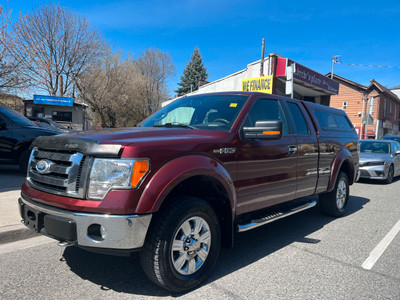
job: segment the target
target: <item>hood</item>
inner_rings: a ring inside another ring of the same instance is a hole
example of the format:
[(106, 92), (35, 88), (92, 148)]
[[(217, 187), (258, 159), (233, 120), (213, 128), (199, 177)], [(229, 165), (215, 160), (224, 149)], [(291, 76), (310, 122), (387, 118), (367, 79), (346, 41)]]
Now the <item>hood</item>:
[(23, 130), (25, 130), (35, 134), (38, 136), (42, 135), (40, 134), (47, 135), (55, 135), (60, 134), (60, 132), (48, 129), (47, 129), (37, 126), (31, 125), (33, 126), (28, 126), (18, 127), (18, 129)]
[(186, 128), (175, 128), (153, 127), (133, 127), (131, 128), (120, 128), (104, 129), (88, 131), (74, 132), (63, 134), (63, 136), (93, 140), (95, 140), (100, 144), (118, 144), (124, 146), (126, 146), (132, 143), (138, 144), (139, 143), (147, 143), (181, 141), (185, 143), (191, 143), (200, 140), (218, 140), (227, 135), (227, 132), (213, 131), (209, 131)]
[(362, 152), (360, 154), (360, 160), (359, 158), (360, 163), (365, 162), (377, 162), (386, 161), (390, 161), (391, 157), (391, 154), (372, 153), (368, 153)]
[[(174, 153), (189, 151), (199, 152), (206, 151), (216, 143), (220, 143), (230, 134), (226, 132), (200, 130), (184, 128), (120, 128), (116, 129), (105, 129), (101, 130), (77, 132), (48, 137), (43, 136), (34, 140), (32, 147), (57, 150), (73, 150), (81, 152), (87, 155), (119, 157), (121, 149), (132, 144), (131, 148), (140, 149), (144, 151), (151, 148), (155, 154), (157, 150), (157, 155), (161, 156), (168, 152), (170, 156)], [(143, 155), (151, 154), (147, 152)], [(200, 148), (195, 146), (201, 145)]]

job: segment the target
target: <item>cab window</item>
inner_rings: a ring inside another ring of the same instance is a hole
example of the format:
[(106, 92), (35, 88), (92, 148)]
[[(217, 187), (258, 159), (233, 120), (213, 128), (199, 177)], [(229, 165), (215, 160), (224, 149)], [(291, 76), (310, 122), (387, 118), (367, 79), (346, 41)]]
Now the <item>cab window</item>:
[(295, 130), (296, 134), (303, 135), (309, 135), (309, 129), (302, 113), (299, 108), (297, 104), (291, 102), (287, 102), (290, 111), (294, 120)]
[(244, 122), (244, 127), (254, 127), (257, 121), (269, 121), (278, 120), (282, 121), (283, 135), (288, 135), (287, 122), (280, 104), (278, 100), (266, 99), (260, 99), (255, 102), (251, 108)]

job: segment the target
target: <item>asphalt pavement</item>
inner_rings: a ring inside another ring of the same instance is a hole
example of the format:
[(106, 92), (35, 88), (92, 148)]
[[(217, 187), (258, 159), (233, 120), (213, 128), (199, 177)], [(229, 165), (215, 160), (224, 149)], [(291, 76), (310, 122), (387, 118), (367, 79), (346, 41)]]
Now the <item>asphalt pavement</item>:
[(82, 298), (87, 299), (156, 299), (163, 298), (206, 299), (378, 299), (400, 299), (400, 236), (398, 232), (400, 221), (400, 204), (398, 194), (400, 187), (400, 177), (388, 186), (378, 182), (362, 181), (351, 186), (349, 206), (344, 217), (336, 219), (322, 215), (317, 207), (253, 230), (236, 235), (235, 248), (221, 250), (217, 265), (212, 275), (202, 286), (188, 293), (176, 295), (159, 288), (148, 280), (141, 269), (138, 253), (133, 254), (131, 258), (110, 256), (91, 253), (75, 247), (60, 248), (54, 240), (42, 236), (29, 238), (28, 232), (20, 222), (17, 203), (20, 187), (25, 178), (15, 167), (0, 167), (0, 228), (9, 232), (11, 228), (22, 231), (20, 236), (11, 237), (5, 243), (4, 234), (0, 234), (0, 270), (8, 270), (0, 272), (0, 299), (30, 299), (35, 298), (58, 299)]

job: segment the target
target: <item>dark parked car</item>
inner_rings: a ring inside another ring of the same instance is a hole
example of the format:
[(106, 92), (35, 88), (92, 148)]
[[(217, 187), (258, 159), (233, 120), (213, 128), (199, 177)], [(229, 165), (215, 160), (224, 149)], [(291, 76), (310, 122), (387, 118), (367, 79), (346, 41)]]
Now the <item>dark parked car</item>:
[(387, 183), (391, 183), (394, 177), (400, 175), (400, 144), (393, 140), (362, 140), (360, 143), (360, 161), (359, 161), (361, 173), (361, 178), (384, 180)]
[(59, 132), (42, 128), (22, 115), (10, 108), (0, 105), (0, 164), (18, 164), (22, 171), (26, 172), (28, 160), (29, 160), (30, 152), (29, 147), (34, 139), (39, 136), (46, 136), (59, 134)]
[(384, 140), (392, 140), (396, 141), (400, 143), (400, 135), (386, 135), (381, 138)]
[(66, 133), (72, 131), (70, 130), (65, 128), (61, 126), (61, 125), (54, 121), (49, 119), (40, 117), (36, 117), (28, 116), (27, 118), (32, 121), (36, 123), (38, 126), (55, 131), (57, 131), (61, 133)]

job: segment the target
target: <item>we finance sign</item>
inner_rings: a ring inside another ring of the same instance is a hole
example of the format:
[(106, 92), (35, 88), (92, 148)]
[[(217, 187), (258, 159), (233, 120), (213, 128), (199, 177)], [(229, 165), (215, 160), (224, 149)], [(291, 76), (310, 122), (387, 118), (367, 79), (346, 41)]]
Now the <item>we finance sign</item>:
[(242, 79), (241, 91), (254, 92), (261, 92), (265, 93), (272, 94), (272, 87), (273, 77), (274, 76), (270, 75), (268, 76), (258, 77), (254, 78)]

